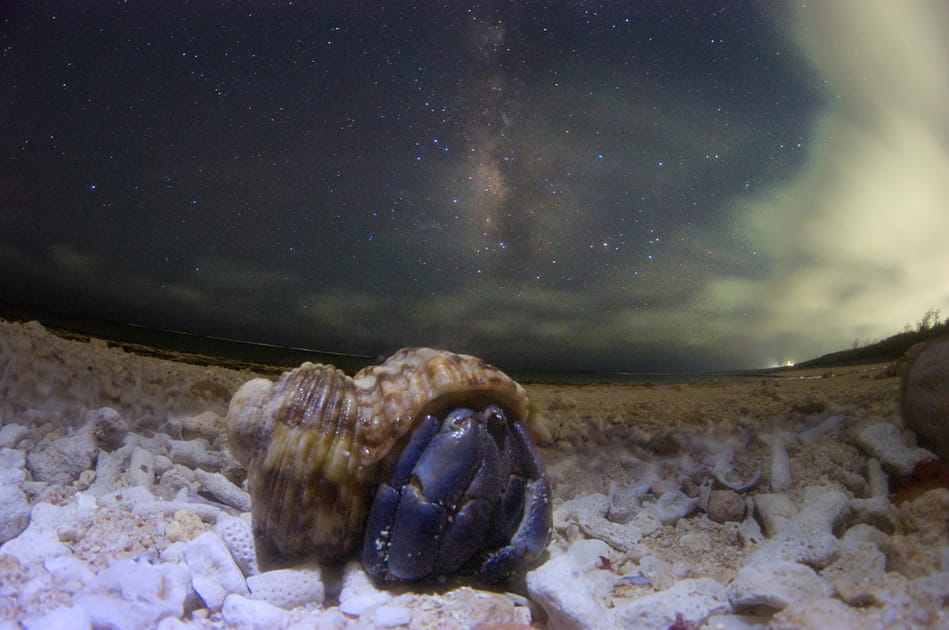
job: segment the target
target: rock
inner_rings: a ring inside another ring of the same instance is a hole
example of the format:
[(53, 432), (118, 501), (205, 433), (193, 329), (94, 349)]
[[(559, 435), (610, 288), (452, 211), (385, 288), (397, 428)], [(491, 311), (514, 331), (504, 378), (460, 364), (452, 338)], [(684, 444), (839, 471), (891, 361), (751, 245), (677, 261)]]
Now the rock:
[(181, 426), (190, 438), (194, 434), (204, 437), (213, 438), (221, 434), (225, 428), (225, 419), (213, 411), (207, 411), (195, 416), (185, 416), (180, 418)]
[(892, 534), (899, 519), (899, 512), (886, 496), (879, 496), (869, 499), (854, 499), (849, 502), (850, 511), (847, 517), (847, 522), (852, 524), (863, 523), (870, 525), (888, 534)]
[(830, 434), (838, 433), (852, 418), (842, 415), (833, 415), (825, 419), (815, 426), (809, 428), (801, 432), (797, 435), (797, 439), (803, 444), (812, 444)]
[(601, 540), (607, 543), (612, 547), (620, 551), (627, 551), (642, 539), (642, 531), (633, 524), (619, 524), (599, 516), (582, 513), (577, 513), (574, 517), (578, 526), (588, 537)]
[(12, 423), (0, 427), (0, 449), (14, 449), (21, 440), (29, 435), (29, 429), (23, 425)]
[(804, 508), (788, 522), (784, 526), (777, 535), (764, 544), (750, 556), (748, 562), (766, 559), (779, 559), (791, 562), (799, 562), (819, 568), (827, 565), (835, 559), (839, 549), (839, 542), (833, 532), (834, 524), (845, 514), (849, 500), (846, 494), (839, 490), (822, 487), (810, 487), (805, 490)]
[(257, 574), (247, 578), (247, 584), (252, 598), (266, 601), (271, 604), (288, 610), (306, 604), (313, 603), (322, 606), (324, 598), (324, 587), (320, 567), (314, 566), (275, 570)]
[(528, 593), (532, 600), (539, 604), (548, 615), (548, 627), (563, 630), (586, 630), (605, 629), (613, 627), (600, 600), (595, 579), (590, 575), (595, 569), (595, 557), (609, 554), (609, 548), (604, 542), (596, 540), (574, 542), (568, 553), (556, 556), (526, 575)]
[(609, 486), (608, 497), (610, 502), (606, 518), (615, 523), (625, 524), (634, 516), (639, 504), (640, 494), (635, 487), (631, 487), (612, 481)]
[(713, 490), (709, 496), (708, 507), (707, 512), (710, 519), (716, 522), (721, 523), (732, 521), (741, 521), (745, 512), (745, 501), (738, 493), (732, 490)]
[(792, 480), (790, 464), (790, 460), (787, 449), (786, 440), (784, 436), (775, 436), (767, 440), (770, 447), (770, 487), (772, 492), (779, 493), (791, 488), (792, 484)]
[(254, 540), (251, 525), (241, 518), (232, 516), (223, 512), (218, 515), (214, 528), (215, 533), (221, 538), (244, 575), (249, 576), (257, 574), (259, 570), (257, 564)]
[(71, 518), (69, 508), (56, 506), (45, 503), (39, 503), (33, 506), (30, 515), (30, 522), (26, 529), (17, 536), (0, 545), (0, 555), (7, 554), (16, 558), (22, 566), (41, 563), (47, 558), (70, 554), (69, 549), (61, 543), (55, 527), (56, 523), (62, 522)]
[(194, 589), (204, 602), (208, 609), (215, 611), (220, 609), (227, 595), (231, 594), (246, 595), (248, 591), (242, 574), (221, 539), (212, 532), (206, 532), (185, 544), (184, 559), (191, 572)]
[(832, 586), (809, 567), (795, 562), (774, 561), (770, 562), (756, 562), (742, 567), (731, 584), (727, 588), (728, 598), (735, 607), (748, 607), (765, 606), (779, 610), (796, 601), (819, 597), (830, 597), (833, 593)]
[(618, 606), (613, 613), (614, 623), (612, 627), (625, 628), (635, 628), (639, 630), (667, 630), (676, 623), (678, 614), (685, 623), (693, 623), (697, 627), (712, 614), (728, 612), (730, 608), (724, 587), (712, 578), (699, 578), (682, 580), (669, 589), (642, 597), (628, 604)]
[(117, 454), (111, 454), (105, 451), (99, 450), (95, 471), (96, 475), (95, 480), (89, 488), (89, 492), (94, 496), (102, 496), (113, 492), (116, 488), (116, 483), (120, 476), (123, 463), (122, 457)]
[(809, 601), (797, 601), (772, 618), (768, 626), (769, 630), (852, 630), (868, 626), (866, 622), (860, 614), (839, 600), (826, 598), (817, 598)]
[(343, 573), (342, 588), (339, 598), (339, 608), (346, 615), (358, 617), (390, 601), (393, 596), (389, 592), (377, 589), (371, 581), (358, 562), (354, 560), (349, 562), (345, 567)]
[(226, 598), (221, 609), (221, 615), (227, 623), (242, 630), (280, 630), (286, 627), (291, 619), (288, 612), (265, 601), (252, 599), (236, 594), (230, 594)]
[(776, 536), (784, 527), (799, 511), (791, 498), (784, 494), (763, 493), (754, 495), (754, 502), (755, 510), (766, 534), (770, 537)]
[(717, 614), (709, 617), (706, 624), (703, 628), (710, 630), (767, 630), (770, 617), (766, 617), (750, 615), (730, 614)]
[[(26, 630), (62, 630), (66, 628), (73, 630), (92, 630), (92, 622), (84, 610), (73, 607), (69, 608), (62, 607), (53, 609), (39, 617), (21, 623)], [(15, 629), (18, 626), (10, 626)]]
[(27, 455), (27, 465), (36, 480), (65, 485), (69, 484), (76, 480), (82, 471), (92, 468), (98, 449), (90, 433), (81, 430), (73, 435), (53, 440), (43, 440)]
[(910, 533), (920, 532), (929, 536), (936, 536), (947, 531), (949, 527), (949, 488), (937, 488), (924, 493), (914, 500), (904, 502), (899, 509), (901, 523), (905, 532)]
[(857, 443), (872, 456), (879, 460), (883, 467), (900, 476), (905, 476), (911, 473), (916, 465), (924, 461), (936, 458), (935, 454), (925, 449), (910, 447), (905, 443), (900, 429), (894, 424), (887, 422), (882, 422), (866, 428), (857, 436)]
[(74, 602), (74, 606), (87, 614), (95, 628), (145, 629), (154, 627), (161, 618), (183, 616), (185, 600), (191, 592), (191, 581), (187, 567), (181, 564), (162, 564), (152, 565), (145, 561), (119, 560), (102, 570)]
[(167, 537), (170, 542), (188, 542), (193, 540), (208, 530), (203, 520), (197, 514), (190, 510), (186, 509), (181, 509), (174, 512), (172, 520), (167, 522), (165, 528), (165, 532)]
[(653, 507), (653, 511), (660, 521), (666, 525), (674, 524), (681, 518), (685, 517), (697, 508), (699, 502), (699, 498), (690, 498), (679, 490), (672, 490), (662, 494), (662, 495)]
[(900, 403), (903, 417), (908, 425), (917, 435), (922, 443), (932, 449), (945, 462), (949, 462), (949, 338), (941, 338), (928, 343), (908, 358), (906, 369), (901, 382)]
[(183, 465), (192, 468), (201, 468), (205, 470), (216, 470), (219, 466), (219, 457), (210, 451), (210, 446), (207, 440), (202, 438), (191, 440), (181, 440), (167, 439), (165, 443), (168, 452), (168, 456), (174, 463)]
[(249, 512), (251, 508), (251, 502), (249, 493), (232, 483), (223, 475), (219, 473), (210, 473), (200, 469), (196, 469), (195, 475), (197, 479), (206, 490), (218, 500), (243, 512)]
[(414, 613), (409, 609), (397, 606), (384, 605), (377, 608), (373, 614), (372, 618), (372, 622), (375, 626), (383, 628), (390, 628), (408, 625), (411, 621)]
[(858, 523), (846, 531), (840, 542), (845, 546), (854, 543), (872, 543), (878, 548), (883, 548), (889, 541), (889, 536), (873, 526), (863, 523)]
[(135, 447), (132, 453), (129, 464), (128, 477), (130, 485), (139, 485), (150, 489), (154, 484), (155, 475), (154, 470), (154, 456), (150, 451), (140, 447)]
[(0, 544), (19, 536), (28, 526), (30, 518), (31, 507), (26, 495), (17, 485), (0, 485)]
[(43, 561), (43, 566), (50, 576), (53, 585), (62, 590), (74, 593), (78, 593), (95, 580), (95, 574), (85, 562), (71, 555), (52, 556)]
[(25, 468), (26, 462), (24, 451), (5, 448), (0, 450), (0, 484), (5, 485), (21, 485), (26, 479), (26, 472)]
[(555, 529), (562, 530), (569, 524), (576, 521), (577, 517), (581, 515), (585, 517), (594, 516), (606, 518), (610, 505), (610, 499), (607, 495), (600, 493), (590, 493), (566, 501), (553, 511), (553, 524)]
[(886, 557), (873, 543), (851, 543), (842, 545), (841, 553), (836, 561), (822, 570), (821, 575), (833, 586), (839, 598), (848, 604), (858, 606), (872, 603), (874, 590), (881, 585), (886, 566)]
[(84, 429), (90, 433), (97, 447), (108, 452), (113, 451), (120, 447), (129, 431), (127, 423), (114, 408), (107, 407), (87, 411), (84, 417)]
[(889, 487), (888, 478), (879, 461), (874, 458), (869, 458), (866, 465), (867, 471), (867, 480), (870, 497), (884, 496), (885, 498), (889, 493)]

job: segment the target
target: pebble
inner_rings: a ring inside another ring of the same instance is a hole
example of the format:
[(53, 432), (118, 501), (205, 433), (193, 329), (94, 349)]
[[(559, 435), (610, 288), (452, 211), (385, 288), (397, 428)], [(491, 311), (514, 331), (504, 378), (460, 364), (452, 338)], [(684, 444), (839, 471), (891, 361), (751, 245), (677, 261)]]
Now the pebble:
[(26, 460), (24, 451), (4, 448), (0, 450), (0, 484), (7, 485), (21, 485), (26, 479), (26, 469), (25, 471)]
[(707, 512), (710, 519), (716, 522), (721, 523), (732, 521), (738, 522), (742, 520), (745, 512), (745, 502), (741, 495), (732, 490), (713, 490), (709, 495)]
[(266, 601), (271, 604), (288, 610), (298, 606), (313, 603), (322, 606), (324, 599), (324, 587), (320, 567), (314, 566), (275, 570), (257, 574), (247, 578), (247, 584), (252, 598)]
[(839, 543), (833, 532), (834, 523), (844, 514), (849, 503), (847, 495), (840, 490), (818, 486), (805, 489), (804, 508), (788, 522), (784, 526), (776, 536), (766, 542), (748, 558), (750, 562), (766, 558), (771, 558), (803, 563), (820, 568), (830, 563), (838, 555)]
[(405, 626), (411, 622), (414, 613), (409, 609), (403, 607), (387, 605), (383, 605), (378, 607), (373, 614), (372, 619), (373, 624), (379, 627), (386, 628)]
[(770, 537), (776, 536), (784, 527), (799, 511), (792, 499), (784, 494), (763, 493), (754, 495), (753, 499), (756, 512), (766, 534)]
[[(55, 608), (38, 617), (20, 622), (26, 630), (92, 630), (92, 621), (87, 613), (81, 608), (73, 606), (68, 608), (64, 607)], [(11, 629), (18, 626), (10, 626)]]
[(210, 451), (210, 445), (204, 437), (191, 440), (179, 440), (169, 439), (165, 440), (165, 445), (168, 451), (168, 456), (174, 463), (183, 465), (192, 468), (201, 468), (205, 470), (217, 470), (219, 466), (219, 457)]
[(194, 590), (204, 602), (207, 608), (213, 611), (220, 610), (226, 597), (230, 594), (246, 595), (248, 591), (244, 578), (223, 542), (214, 532), (206, 532), (185, 544), (184, 559), (191, 573)]
[(840, 556), (834, 562), (823, 569), (821, 574), (834, 588), (837, 595), (848, 604), (858, 606), (872, 603), (874, 591), (881, 586), (886, 567), (886, 557), (873, 543), (851, 543), (842, 545)]
[(613, 628), (597, 592), (597, 572), (603, 572), (595, 568), (598, 557), (609, 553), (609, 545), (597, 540), (577, 540), (567, 553), (557, 555), (529, 573), (526, 578), (528, 592), (532, 600), (541, 606), (547, 615), (549, 627), (567, 630), (592, 630)]
[(391, 593), (376, 588), (358, 562), (354, 560), (349, 562), (345, 567), (343, 573), (342, 589), (339, 596), (339, 608), (344, 614), (354, 617), (358, 617), (390, 601), (393, 597)]
[(141, 447), (135, 447), (131, 455), (128, 472), (128, 480), (131, 485), (139, 485), (150, 489), (154, 484), (155, 477), (154, 466), (154, 457), (152, 452)]
[(98, 449), (90, 433), (86, 431), (80, 430), (72, 435), (52, 440), (42, 440), (27, 456), (27, 465), (35, 480), (64, 485), (68, 485), (77, 479), (82, 471), (92, 468)]
[[(31, 508), (25, 492), (17, 485), (5, 483), (0, 486), (0, 544), (19, 536), (28, 526), (30, 518)], [(9, 477), (15, 476), (9, 473), (2, 476)], [(20, 471), (23, 469), (14, 469)]]
[(238, 594), (230, 594), (226, 598), (221, 609), (221, 615), (227, 623), (242, 630), (281, 630), (287, 626), (290, 620), (288, 612), (265, 601), (252, 599)]
[(730, 608), (724, 587), (712, 578), (683, 579), (670, 588), (660, 592), (644, 596), (630, 603), (618, 606), (613, 613), (613, 628), (635, 628), (639, 630), (667, 630), (675, 624), (679, 615), (687, 623), (691, 622), (697, 627), (712, 614), (728, 612)]
[(860, 614), (839, 600), (824, 597), (810, 600), (797, 601), (772, 618), (768, 626), (768, 630), (808, 630), (812, 629), (829, 630), (852, 630), (867, 627), (867, 623)]
[(191, 591), (191, 577), (186, 566), (182, 564), (161, 564), (153, 565), (145, 561), (129, 560), (117, 560), (100, 572), (73, 604), (73, 608), (82, 609), (91, 619), (93, 627), (132, 629), (154, 627), (159, 620), (167, 616), (181, 617), (184, 611), (184, 604)]
[(872, 458), (868, 458), (866, 466), (867, 479), (869, 490), (869, 497), (875, 497), (880, 496), (887, 497), (889, 494), (889, 484), (887, 475), (883, 470), (879, 460)]
[(866, 428), (860, 432), (857, 438), (858, 444), (874, 457), (879, 460), (884, 468), (900, 476), (905, 476), (912, 472), (914, 468), (918, 463), (931, 459), (936, 459), (936, 455), (926, 449), (910, 447), (905, 442), (900, 428), (890, 422), (882, 422)]
[(732, 582), (727, 588), (728, 598), (735, 607), (749, 607), (764, 606), (780, 610), (793, 602), (818, 597), (830, 597), (833, 593), (833, 587), (808, 566), (794, 562), (770, 561), (749, 564), (741, 568)]
[(252, 576), (259, 572), (256, 556), (254, 540), (251, 525), (242, 518), (233, 516), (221, 511), (217, 518), (214, 528), (215, 533), (222, 539), (240, 569), (245, 576)]
[(196, 478), (207, 491), (217, 499), (223, 503), (244, 512), (249, 512), (251, 508), (251, 501), (249, 493), (232, 483), (222, 473), (210, 473), (198, 468), (195, 472)]
[(14, 423), (10, 423), (0, 427), (0, 449), (12, 449), (24, 438), (28, 436), (29, 432), (28, 428), (22, 425)]
[(699, 498), (691, 498), (679, 490), (672, 490), (662, 494), (661, 496), (651, 509), (662, 524), (667, 525), (675, 524), (679, 519), (688, 515), (698, 507), (699, 502)]
[(115, 409), (108, 406), (88, 411), (84, 416), (84, 430), (89, 432), (98, 448), (110, 452), (120, 447), (129, 431), (128, 424)]
[(787, 450), (786, 439), (784, 436), (774, 436), (767, 440), (770, 447), (770, 487), (772, 492), (779, 493), (789, 489), (792, 485), (792, 479), (789, 454)]

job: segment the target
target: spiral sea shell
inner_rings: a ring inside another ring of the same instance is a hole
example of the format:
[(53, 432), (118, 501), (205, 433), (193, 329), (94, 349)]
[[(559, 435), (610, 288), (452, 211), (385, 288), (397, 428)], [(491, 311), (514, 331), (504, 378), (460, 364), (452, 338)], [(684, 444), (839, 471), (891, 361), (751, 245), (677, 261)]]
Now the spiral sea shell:
[(417, 420), (428, 414), (438, 415), (457, 407), (483, 408), (491, 404), (501, 406), (512, 421), (526, 422), (529, 402), (523, 388), (498, 369), (475, 357), (427, 348), (406, 348), (395, 353), (381, 365), (369, 367), (350, 377), (334, 366), (308, 363), (283, 374), (276, 383), (261, 378), (248, 381), (233, 395), (228, 412), (228, 439), (231, 452), (247, 470), (258, 555), (263, 569), (308, 558), (324, 563), (340, 563), (359, 543), (382, 461), (411, 432)]

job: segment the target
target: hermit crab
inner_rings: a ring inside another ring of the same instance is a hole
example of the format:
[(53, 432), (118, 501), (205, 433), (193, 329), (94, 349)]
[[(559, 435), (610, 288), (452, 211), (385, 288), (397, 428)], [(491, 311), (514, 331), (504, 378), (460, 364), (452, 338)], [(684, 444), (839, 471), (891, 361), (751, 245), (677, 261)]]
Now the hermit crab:
[(232, 398), (228, 413), (228, 439), (231, 452), (247, 469), (258, 563), (265, 569), (311, 560), (329, 564), (342, 562), (360, 547), (364, 569), (375, 578), (388, 581), (441, 580), (458, 573), (486, 583), (499, 582), (540, 559), (549, 539), (551, 526), (550, 488), (539, 453), (527, 429), (528, 401), (524, 389), (500, 370), (472, 356), (427, 348), (409, 348), (400, 350), (380, 365), (365, 368), (353, 377), (330, 365), (306, 363), (284, 374), (277, 382), (257, 378), (242, 385)]

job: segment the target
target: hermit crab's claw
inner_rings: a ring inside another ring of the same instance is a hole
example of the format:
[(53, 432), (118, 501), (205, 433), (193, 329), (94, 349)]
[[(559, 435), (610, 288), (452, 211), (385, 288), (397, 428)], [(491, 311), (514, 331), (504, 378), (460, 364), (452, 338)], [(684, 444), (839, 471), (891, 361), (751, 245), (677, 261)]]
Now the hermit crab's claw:
[(523, 424), (510, 421), (501, 407), (491, 404), (482, 410), (455, 409), (439, 417), (429, 415), (422, 419), (403, 448), (384, 469), (368, 518), (362, 552), (363, 565), (369, 574), (385, 580), (410, 581), (441, 578), (458, 572), (485, 582), (499, 582), (536, 561), (548, 544), (551, 526), (550, 488), (537, 450)]

